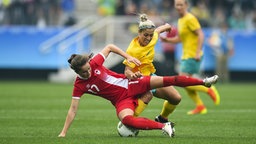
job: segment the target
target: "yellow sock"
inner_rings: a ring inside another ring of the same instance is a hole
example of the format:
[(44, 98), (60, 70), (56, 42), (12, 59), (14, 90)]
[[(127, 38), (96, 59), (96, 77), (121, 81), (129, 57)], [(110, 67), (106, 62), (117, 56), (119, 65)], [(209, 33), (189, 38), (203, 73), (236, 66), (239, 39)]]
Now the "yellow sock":
[(146, 104), (140, 99), (138, 99), (138, 105), (135, 110), (134, 115), (135, 116), (137, 117), (138, 116), (142, 113), (147, 106), (147, 104)]
[(168, 102), (169, 101), (164, 101), (163, 107), (161, 112), (161, 116), (165, 118), (169, 118), (167, 117), (175, 110), (176, 106), (177, 105), (173, 105)]
[(187, 89), (197, 91), (199, 91), (207, 93), (209, 88), (204, 86), (199, 85), (197, 86), (189, 86), (185, 88)]
[(204, 105), (201, 99), (198, 94), (195, 90), (191, 90), (186, 88), (185, 89), (190, 97), (194, 102), (196, 105), (196, 106), (203, 105)]

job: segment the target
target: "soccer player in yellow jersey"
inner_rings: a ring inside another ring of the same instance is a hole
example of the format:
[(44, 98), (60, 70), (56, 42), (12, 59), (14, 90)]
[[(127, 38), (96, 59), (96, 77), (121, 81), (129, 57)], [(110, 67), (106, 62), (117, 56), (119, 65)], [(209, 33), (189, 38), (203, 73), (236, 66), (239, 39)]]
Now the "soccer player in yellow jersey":
[[(182, 44), (182, 51), (181, 70), (180, 75), (194, 76), (192, 75), (196, 74), (200, 73), (199, 72), (201, 61), (203, 54), (202, 48), (204, 39), (204, 35), (202, 30), (200, 24), (195, 16), (188, 12), (188, 1), (186, 0), (175, 0), (175, 8), (177, 11), (180, 17), (178, 20), (178, 35), (172, 38), (159, 37), (164, 42), (178, 43), (181, 42)], [(195, 109), (188, 112), (189, 115), (198, 114), (203, 114), (207, 113), (207, 110), (205, 106), (198, 93), (199, 91), (207, 93), (217, 106), (220, 102), (220, 98), (218, 92), (214, 86), (213, 86), (209, 88), (202, 86), (190, 86), (185, 88), (187, 92), (191, 99), (195, 102), (196, 106), (196, 108)]]
[[(126, 52), (130, 55), (140, 60), (142, 65), (137, 66), (132, 63), (128, 63), (125, 59), (123, 63), (126, 65), (125, 70), (125, 75), (130, 79), (134, 79), (138, 78), (143, 75), (147, 76), (150, 75), (154, 75), (156, 70), (152, 62), (154, 58), (155, 52), (154, 48), (159, 38), (159, 34), (165, 31), (171, 31), (171, 26), (167, 23), (156, 28), (153, 22), (148, 19), (146, 14), (142, 14), (140, 17), (140, 21), (139, 25), (138, 36), (133, 39), (130, 44)], [(148, 92), (139, 99), (139, 104), (135, 111), (135, 115), (138, 116), (145, 108), (147, 104), (153, 96), (164, 99), (166, 100), (163, 105), (162, 111), (160, 115), (156, 117), (156, 121), (164, 123), (168, 122), (168, 118), (169, 114), (173, 112), (175, 108), (181, 101), (181, 97), (177, 90), (172, 86), (168, 86), (170, 87), (159, 88)]]

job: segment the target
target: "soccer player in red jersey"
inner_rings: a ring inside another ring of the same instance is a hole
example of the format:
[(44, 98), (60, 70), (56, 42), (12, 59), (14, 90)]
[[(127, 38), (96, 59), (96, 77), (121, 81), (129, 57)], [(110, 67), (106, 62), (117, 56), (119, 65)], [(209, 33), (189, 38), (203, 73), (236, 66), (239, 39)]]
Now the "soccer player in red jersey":
[(209, 86), (217, 81), (218, 76), (214, 76), (203, 80), (189, 77), (185, 76), (170, 76), (166, 77), (154, 76), (142, 76), (136, 79), (129, 79), (123, 74), (118, 74), (104, 67), (103, 64), (108, 55), (112, 52), (118, 54), (126, 59), (129, 63), (133, 63), (137, 65), (141, 65), (140, 61), (124, 52), (116, 46), (112, 44), (105, 47), (101, 52), (93, 57), (90, 55), (83, 55), (73, 54), (68, 61), (70, 63), (70, 67), (78, 74), (76, 78), (74, 83), (72, 99), (70, 107), (62, 130), (59, 135), (59, 137), (65, 137), (68, 129), (75, 117), (76, 113), (78, 109), (79, 101), (80, 97), (84, 94), (92, 94), (96, 96), (99, 96), (108, 100), (112, 103), (116, 110), (117, 115), (119, 119), (124, 125), (138, 129), (143, 130), (148, 130), (157, 129), (162, 130), (171, 137), (175, 136), (174, 135), (173, 125), (171, 125), (171, 122), (163, 123), (158, 122), (142, 117), (135, 117), (134, 114), (135, 107), (138, 105), (138, 97), (144, 93), (152, 89), (162, 87), (173, 85), (182, 87), (194, 85), (204, 85)]

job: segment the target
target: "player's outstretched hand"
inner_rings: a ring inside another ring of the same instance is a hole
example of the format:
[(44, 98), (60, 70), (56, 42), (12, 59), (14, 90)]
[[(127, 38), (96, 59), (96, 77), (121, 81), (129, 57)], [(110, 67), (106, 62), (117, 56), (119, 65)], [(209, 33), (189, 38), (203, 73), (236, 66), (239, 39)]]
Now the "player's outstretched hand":
[(130, 64), (132, 62), (138, 66), (142, 64), (141, 63), (138, 59), (131, 56), (130, 55), (127, 59), (127, 62)]
[(141, 77), (142, 76), (141, 72), (138, 71), (136, 72), (131, 75), (131, 79), (136, 79)]

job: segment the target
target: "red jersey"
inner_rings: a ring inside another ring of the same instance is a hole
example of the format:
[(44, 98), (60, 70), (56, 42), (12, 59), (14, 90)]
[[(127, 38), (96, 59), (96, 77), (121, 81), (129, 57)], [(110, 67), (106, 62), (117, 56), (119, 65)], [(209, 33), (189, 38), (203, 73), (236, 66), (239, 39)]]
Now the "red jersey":
[[(88, 79), (84, 79), (78, 76), (77, 77), (74, 84), (73, 93), (73, 97), (75, 98), (79, 98), (85, 93), (87, 93), (95, 95), (100, 96), (112, 102), (113, 105), (117, 104), (115, 103), (130, 97), (136, 97), (136, 95), (143, 93), (150, 89), (149, 86), (149, 80), (147, 79), (140, 81), (144, 78), (137, 80), (133, 80), (129, 81), (124, 74), (119, 74), (107, 69), (103, 65), (105, 58), (103, 54), (99, 53), (99, 54), (95, 55), (89, 62), (91, 69), (91, 75)], [(130, 89), (129, 91), (127, 90)]]

